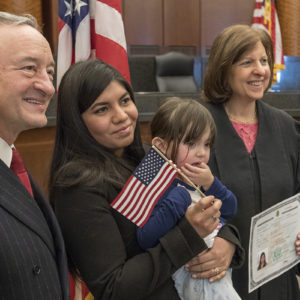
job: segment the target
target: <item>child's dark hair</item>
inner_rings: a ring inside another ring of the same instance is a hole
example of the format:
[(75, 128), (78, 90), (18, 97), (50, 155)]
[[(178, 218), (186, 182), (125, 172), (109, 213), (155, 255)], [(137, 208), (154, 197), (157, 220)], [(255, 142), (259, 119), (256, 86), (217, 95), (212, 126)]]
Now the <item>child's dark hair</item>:
[(151, 130), (152, 138), (159, 137), (165, 141), (169, 146), (172, 141), (171, 157), (169, 158), (176, 162), (177, 153), (179, 144), (182, 142), (186, 144), (191, 144), (197, 141), (204, 133), (208, 127), (210, 130), (210, 146), (212, 147), (214, 143), (216, 135), (216, 125), (209, 111), (201, 104), (195, 100), (186, 98), (172, 97), (167, 99), (158, 109), (151, 122)]

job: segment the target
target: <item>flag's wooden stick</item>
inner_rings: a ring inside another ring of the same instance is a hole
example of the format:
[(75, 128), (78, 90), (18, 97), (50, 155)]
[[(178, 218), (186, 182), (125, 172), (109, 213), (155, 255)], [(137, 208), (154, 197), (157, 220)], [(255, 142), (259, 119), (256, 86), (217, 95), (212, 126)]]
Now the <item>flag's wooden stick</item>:
[(180, 168), (177, 167), (175, 163), (173, 163), (173, 161), (168, 159), (157, 147), (153, 145), (154, 150), (176, 170), (188, 183), (190, 185), (198, 191), (201, 197), (206, 197), (204, 193), (200, 190), (198, 186), (197, 186), (182, 172)]

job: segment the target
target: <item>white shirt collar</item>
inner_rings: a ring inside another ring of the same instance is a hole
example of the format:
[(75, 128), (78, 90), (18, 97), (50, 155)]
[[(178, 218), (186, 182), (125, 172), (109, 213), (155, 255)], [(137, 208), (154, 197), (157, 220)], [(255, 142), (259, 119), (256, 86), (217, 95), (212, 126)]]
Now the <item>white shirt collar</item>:
[(0, 136), (0, 159), (10, 168), (11, 163), (12, 159), (12, 147), (15, 147), (12, 145), (8, 145), (6, 141), (4, 141)]

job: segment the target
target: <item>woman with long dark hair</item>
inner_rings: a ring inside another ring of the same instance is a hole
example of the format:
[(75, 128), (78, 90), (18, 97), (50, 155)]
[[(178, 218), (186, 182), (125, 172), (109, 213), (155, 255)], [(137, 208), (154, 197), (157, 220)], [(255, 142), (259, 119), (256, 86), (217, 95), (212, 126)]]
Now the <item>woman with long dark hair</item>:
[[(115, 210), (110, 205), (144, 155), (137, 122), (138, 114), (134, 101), (134, 95), (129, 85), (115, 69), (98, 59), (77, 63), (68, 70), (61, 81), (58, 96), (57, 127), (56, 138), (50, 177), (50, 198), (63, 232), (72, 274), (82, 278), (96, 299), (179, 299), (172, 280), (172, 273), (207, 248), (203, 238), (214, 230), (217, 225), (216, 219), (220, 214), (221, 202), (215, 198), (213, 204), (204, 210), (213, 200), (212, 196), (203, 198), (201, 202), (188, 209), (175, 228), (162, 237), (159, 244), (153, 248), (143, 251), (138, 245), (136, 239), (136, 225)], [(224, 226), (218, 235), (236, 244), (237, 252), (232, 264), (239, 264), (241, 260), (238, 236), (234, 227)]]

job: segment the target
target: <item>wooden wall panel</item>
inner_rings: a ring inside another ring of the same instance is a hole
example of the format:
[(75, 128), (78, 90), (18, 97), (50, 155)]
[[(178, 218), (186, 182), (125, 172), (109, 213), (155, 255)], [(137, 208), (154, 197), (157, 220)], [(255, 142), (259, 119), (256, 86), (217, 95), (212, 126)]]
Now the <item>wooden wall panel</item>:
[[(212, 46), (213, 41), (220, 31), (226, 27), (235, 24), (251, 24), (252, 20), (253, 11), (254, 11), (255, 0), (245, 0), (241, 1), (231, 0), (217, 0), (209, 1), (205, 0), (201, 0), (201, 26), (200, 24), (201, 32), (201, 41), (200, 43), (202, 47)], [(206, 54), (202, 52), (203, 55)]]
[(26, 131), (20, 134), (18, 138), (15, 143), (16, 148), (18, 149), (22, 156), (25, 165), (36, 182), (45, 194), (47, 197), (48, 193), (48, 189), (49, 171), (53, 150), (55, 135), (55, 127), (46, 127), (44, 128), (34, 129)]
[(203, 48), (210, 47), (217, 34), (224, 28), (230, 25), (239, 23), (244, 24), (251, 24), (255, 0), (245, 0), (241, 1), (231, 0), (216, 0), (212, 1), (202, 0), (153, 0), (149, 1), (139, 0), (123, 0), (123, 12), (126, 37), (129, 48), (129, 54), (138, 54), (139, 52), (130, 52), (130, 49), (137, 48), (141, 49), (140, 54), (158, 54), (173, 50), (195, 55), (205, 55)]
[(55, 55), (57, 51), (57, 39), (58, 31), (57, 33), (58, 15), (58, 1), (56, 0), (0, 0), (0, 11), (4, 11), (17, 14), (21, 14), (28, 13), (33, 15), (37, 20), (42, 30), (44, 35), (50, 44), (52, 50)]
[(162, 0), (152, 0), (148, 1), (142, 0), (123, 0), (123, 15), (126, 39), (128, 45), (157, 45), (161, 46), (163, 42), (162, 31)]
[(44, 21), (43, 32), (46, 38), (49, 42), (52, 50), (55, 56), (57, 54), (58, 38), (58, 1), (56, 0), (43, 0), (42, 6), (43, 18)]
[(164, 0), (164, 45), (167, 46), (194, 46), (197, 48), (199, 47), (200, 35), (200, 0)]
[(29, 13), (33, 15), (37, 20), (40, 26), (42, 27), (43, 22), (42, 13), (42, 0), (12, 0), (14, 1), (8, 0), (0, 0), (0, 11), (4, 11), (12, 13), (19, 14)]

